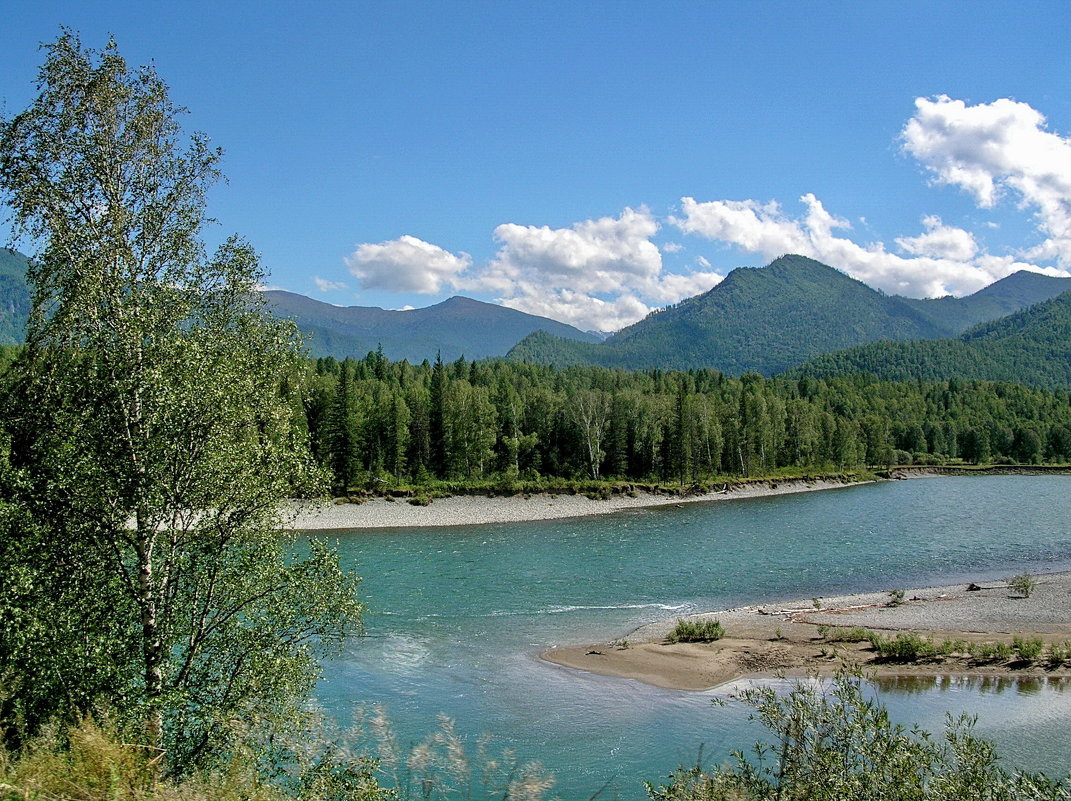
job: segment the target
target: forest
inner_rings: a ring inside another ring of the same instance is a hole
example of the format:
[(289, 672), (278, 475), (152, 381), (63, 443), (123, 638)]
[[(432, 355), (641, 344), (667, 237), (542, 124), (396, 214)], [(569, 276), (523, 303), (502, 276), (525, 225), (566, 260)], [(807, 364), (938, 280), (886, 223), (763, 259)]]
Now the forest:
[(863, 376), (823, 379), (764, 378), (752, 373), (733, 379), (713, 370), (630, 371), (593, 367), (558, 368), (507, 361), (395, 363), (374, 351), (362, 359), (309, 361), (303, 398), (293, 401), (318, 462), (331, 470), (336, 491), (410, 485), (535, 482), (552, 478), (584, 481), (617, 480), (691, 484), (728, 476), (774, 476), (784, 470), (831, 471), (910, 464), (1065, 463), (1071, 460), (1071, 396), (1066, 392), (1033, 389), (1015, 384), (977, 381), (887, 382)]

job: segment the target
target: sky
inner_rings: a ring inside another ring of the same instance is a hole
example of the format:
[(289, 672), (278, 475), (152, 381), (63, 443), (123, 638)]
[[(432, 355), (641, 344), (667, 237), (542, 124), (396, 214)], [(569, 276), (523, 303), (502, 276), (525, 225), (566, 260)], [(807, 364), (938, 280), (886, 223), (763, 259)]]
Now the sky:
[(735, 267), (763, 265), (786, 252), (812, 256), (884, 292), (915, 297), (969, 294), (1020, 268), (1071, 276), (1071, 2), (644, 2), (408, 0), (385, 2), (1, 0), (0, 108), (9, 118), (32, 102), (43, 42), (53, 41), (65, 25), (98, 50), (112, 35), (131, 65), (151, 64), (171, 88), (172, 100), (189, 109), (182, 126), (205, 133), (225, 151), (222, 182), (209, 195), (210, 246), (237, 232), (257, 248), (271, 285), (339, 305), (420, 308), (459, 294), (558, 319), (586, 330), (615, 331), (652, 311), (710, 289)]

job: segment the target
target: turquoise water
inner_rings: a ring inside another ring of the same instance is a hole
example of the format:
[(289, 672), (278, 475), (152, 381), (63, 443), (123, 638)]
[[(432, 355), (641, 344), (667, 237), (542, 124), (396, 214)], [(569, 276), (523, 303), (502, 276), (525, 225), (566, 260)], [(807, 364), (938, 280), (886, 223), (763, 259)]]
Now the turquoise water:
[[(608, 797), (643, 798), (642, 779), (657, 780), (682, 763), (693, 763), (702, 744), (707, 761), (722, 761), (733, 748), (745, 748), (761, 734), (738, 704), (712, 705), (726, 690), (704, 693), (670, 691), (560, 668), (540, 661), (537, 654), (551, 646), (608, 641), (656, 619), (747, 604), (878, 589), (994, 579), (1025, 571), (1071, 570), (1071, 476), (1001, 476), (912, 480), (777, 497), (629, 511), (605, 516), (521, 524), (333, 533), (346, 563), (362, 574), (367, 634), (329, 667), (319, 695), (327, 707), (343, 717), (352, 704), (383, 703), (405, 742), (430, 734), (440, 713), (456, 719), (459, 730), (472, 740), (485, 731), (526, 759), (538, 759), (557, 775), (556, 793), (566, 800), (587, 798), (609, 781)], [(980, 733), (997, 741), (1012, 766), (1063, 774), (1071, 764), (1071, 698), (1058, 684), (989, 685), (960, 681), (924, 689), (905, 682), (876, 688), (897, 718), (939, 730), (947, 710), (978, 713)]]

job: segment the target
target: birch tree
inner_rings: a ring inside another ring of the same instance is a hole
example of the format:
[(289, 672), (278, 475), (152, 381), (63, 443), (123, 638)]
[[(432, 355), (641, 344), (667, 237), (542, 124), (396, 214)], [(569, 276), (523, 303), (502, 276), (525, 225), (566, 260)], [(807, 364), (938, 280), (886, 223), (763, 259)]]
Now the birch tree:
[[(11, 446), (8, 486), (23, 518), (4, 538), (5, 555), (30, 578), (22, 593), (0, 598), (11, 625), (0, 632), (0, 668), (16, 675), (48, 666), (38, 675), (24, 675), (10, 703), (39, 719), (105, 698), (122, 714), (139, 721), (145, 745), (162, 750), (168, 769), (178, 772), (224, 754), (240, 723), (286, 716), (312, 687), (317, 661), (360, 623), (354, 578), (340, 570), (333, 553), (314, 545), (304, 557), (294, 556), (279, 502), (295, 491), (316, 491), (320, 485), (283, 386), (290, 386), (301, 354), (292, 328), (265, 315), (257, 288), (263, 277), (251, 246), (233, 237), (209, 257), (202, 242), (206, 191), (218, 178), (219, 153), (202, 134), (184, 135), (166, 87), (152, 68), (129, 69), (114, 43), (95, 53), (68, 31), (47, 47), (34, 104), (12, 119), (0, 119), (0, 181), (18, 238), (35, 252), (29, 276), (34, 291), (26, 355), (14, 368), (5, 393), (5, 422)], [(63, 592), (59, 608), (51, 591)]]

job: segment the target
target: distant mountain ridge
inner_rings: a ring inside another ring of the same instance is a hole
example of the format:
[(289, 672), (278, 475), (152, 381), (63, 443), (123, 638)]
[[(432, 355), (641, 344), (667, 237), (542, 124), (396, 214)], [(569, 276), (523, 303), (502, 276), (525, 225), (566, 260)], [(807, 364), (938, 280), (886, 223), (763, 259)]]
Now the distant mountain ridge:
[(823, 378), (860, 373), (866, 373), (885, 380), (984, 380), (1016, 382), (1049, 389), (1071, 389), (1071, 290), (1054, 298), (1041, 302), (1008, 316), (976, 326), (956, 338), (905, 342), (883, 341), (820, 356), (790, 371), (787, 375), (793, 377), (809, 376)]
[(4, 248), (0, 248), (0, 345), (22, 344), (25, 340), (27, 319), (30, 311), (31, 295), (27, 279), (28, 259), (20, 253)]
[(536, 331), (545, 331), (566, 341), (597, 342), (596, 336), (556, 321), (493, 304), (462, 297), (453, 297), (429, 307), (401, 311), (359, 306), (339, 307), (290, 292), (271, 290), (263, 294), (277, 315), (291, 319), (309, 336), (308, 346), (313, 356), (360, 357), (381, 345), (386, 356), (393, 360), (407, 359), (413, 362), (432, 360), (439, 354), (447, 361), (463, 356), (471, 360), (502, 356), (517, 342)]
[(635, 369), (711, 367), (733, 375), (754, 371), (767, 375), (780, 373), (822, 354), (876, 341), (937, 339), (957, 335), (975, 323), (1006, 315), (1071, 288), (1071, 280), (1018, 272), (969, 297), (919, 300), (885, 295), (819, 261), (790, 254), (775, 260), (768, 267), (736, 269), (709, 291), (651, 315), (596, 345), (564, 341), (541, 333), (531, 335), (511, 350), (507, 358), (560, 365), (587, 364)]

